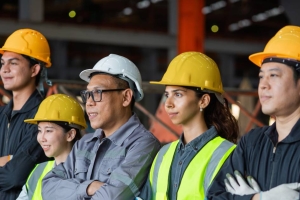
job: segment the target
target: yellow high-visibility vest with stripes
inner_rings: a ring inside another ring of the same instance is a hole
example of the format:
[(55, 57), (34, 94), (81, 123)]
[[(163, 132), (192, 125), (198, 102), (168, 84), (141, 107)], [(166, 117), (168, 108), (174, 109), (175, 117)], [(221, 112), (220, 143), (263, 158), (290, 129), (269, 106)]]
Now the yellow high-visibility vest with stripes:
[(27, 193), (30, 200), (42, 200), (42, 180), (47, 173), (53, 168), (55, 161), (53, 160), (54, 161), (50, 161), (39, 164), (36, 166), (29, 176), (26, 183)]
[[(208, 189), (214, 178), (228, 157), (232, 152), (235, 149), (236, 145), (220, 137), (216, 137), (207, 143), (195, 156), (191, 161), (187, 167), (184, 173), (178, 189), (177, 196), (177, 200), (205, 200)], [(159, 152), (156, 157), (152, 165), (150, 172), (150, 182), (152, 190), (153, 196), (153, 200), (168, 200), (168, 191), (170, 171), (172, 162), (179, 140), (178, 140), (164, 146)]]

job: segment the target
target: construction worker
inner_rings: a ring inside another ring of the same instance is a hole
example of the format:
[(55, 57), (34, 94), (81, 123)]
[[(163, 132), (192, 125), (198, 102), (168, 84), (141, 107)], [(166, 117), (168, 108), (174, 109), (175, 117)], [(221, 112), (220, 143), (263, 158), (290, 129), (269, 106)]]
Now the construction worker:
[(34, 117), (40, 103), (44, 99), (37, 87), (42, 85), (43, 81), (46, 77), (46, 68), (51, 67), (50, 56), (50, 51), (48, 43), (45, 37), (38, 31), (30, 29), (21, 29), (12, 33), (7, 39), (0, 51), (1, 56), (1, 68), (0, 73), (4, 88), (12, 92), (12, 98), (8, 104), (0, 108), (0, 198), (7, 200), (15, 200), (18, 196), (28, 176), (38, 162), (48, 160), (36, 139), (37, 133), (37, 126), (24, 123), (25, 119)]
[(17, 199), (18, 200), (42, 200), (42, 178), (55, 166), (65, 161), (75, 142), (81, 138), (80, 130), (87, 128), (83, 110), (78, 102), (72, 97), (62, 94), (54, 94), (42, 101), (36, 114), (33, 119), (26, 119), (25, 122), (31, 124), (36, 124), (38, 127), (38, 131), (37, 140), (42, 147), (47, 157), (55, 158), (54, 159), (37, 165), (31, 173), (27, 180), (26, 185), (24, 185), (22, 191)]
[(87, 134), (78, 142), (74, 146), (69, 156), (65, 162), (55, 167), (52, 171), (47, 174), (43, 180), (43, 199), (47, 200), (58, 199), (69, 200), (80, 199), (94, 199), (117, 200), (132, 199), (139, 194), (139, 190), (145, 181), (153, 160), (160, 147), (160, 143), (140, 122), (137, 116), (133, 112), (133, 108), (135, 101), (140, 101), (143, 97), (142, 82), (140, 73), (136, 65), (126, 58), (115, 54), (111, 54), (97, 62), (93, 69), (89, 69), (85, 70), (80, 73), (80, 78), (88, 82), (87, 89), (81, 92), (82, 101), (86, 104), (86, 111), (93, 129), (97, 129), (94, 134)]
[(160, 82), (151, 82), (149, 83), (165, 85), (165, 109), (173, 123), (182, 126), (183, 132), (180, 139), (166, 145), (159, 151), (151, 168), (149, 178), (141, 193), (140, 198), (146, 200), (165, 200), (169, 199), (176, 200), (205, 199), (207, 191), (212, 181), (224, 162), (234, 149), (238, 134), (238, 127), (237, 122), (230, 111), (227, 100), (222, 97), (223, 89), (219, 70), (215, 62), (207, 56), (199, 52), (185, 52), (174, 58), (169, 65), (165, 74)]
[[(259, 77), (258, 93), (263, 113), (275, 117), (276, 121), (272, 125), (253, 129), (241, 139), (235, 151), (225, 164), (219, 173), (209, 192), (208, 199), (214, 199), (260, 200), (290, 200), (299, 199), (300, 179), (299, 163), (300, 157), (300, 95), (300, 27), (296, 26), (285, 26), (277, 32), (275, 36), (271, 38), (265, 47), (264, 51), (250, 55), (249, 59), (260, 68)], [(253, 176), (247, 182), (245, 180), (249, 175)], [(227, 193), (225, 186), (224, 178), (228, 191)], [(252, 183), (257, 183), (255, 187)]]

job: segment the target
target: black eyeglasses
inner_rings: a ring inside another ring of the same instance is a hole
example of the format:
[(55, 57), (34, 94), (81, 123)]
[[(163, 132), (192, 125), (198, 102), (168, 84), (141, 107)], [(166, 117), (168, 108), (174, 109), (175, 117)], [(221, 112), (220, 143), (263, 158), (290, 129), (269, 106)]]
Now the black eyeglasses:
[(82, 98), (83, 103), (87, 103), (85, 102), (89, 99), (88, 98), (92, 97), (92, 100), (95, 102), (100, 102), (102, 99), (102, 93), (104, 92), (119, 91), (126, 90), (124, 89), (108, 89), (106, 90), (96, 89), (91, 91), (85, 90), (81, 91), (80, 94)]

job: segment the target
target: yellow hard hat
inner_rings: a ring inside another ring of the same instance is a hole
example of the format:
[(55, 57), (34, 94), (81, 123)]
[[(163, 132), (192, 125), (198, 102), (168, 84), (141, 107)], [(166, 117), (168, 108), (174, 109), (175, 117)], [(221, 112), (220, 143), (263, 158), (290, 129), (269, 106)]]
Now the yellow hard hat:
[(158, 82), (154, 81), (149, 82), (153, 84), (169, 85), (184, 86), (197, 87), (203, 90), (207, 90), (215, 92), (222, 94), (224, 92), (223, 89), (220, 73), (217, 64), (209, 57), (199, 52), (184, 52), (174, 58), (169, 65), (161, 81)]
[(290, 26), (286, 26), (279, 30), (273, 38), (271, 38), (265, 47), (263, 52), (256, 53), (249, 56), (250, 61), (251, 61), (256, 65), (260, 67), (264, 59), (272, 57), (285, 58), (300, 61), (300, 27), (296, 26), (292, 26), (288, 25)]
[(43, 121), (64, 122), (68, 122), (70, 126), (75, 128), (84, 129), (87, 127), (84, 115), (84, 112), (82, 108), (78, 102), (73, 98), (67, 95), (63, 94), (55, 94), (49, 96), (45, 99), (44, 99), (40, 105), (38, 110), (34, 118), (35, 119), (28, 119), (24, 120), (24, 122), (32, 124), (36, 124), (39, 122)]
[(4, 51), (8, 51), (26, 55), (33, 58), (43, 62), (46, 63), (46, 67), (50, 67), (51, 65), (50, 54), (50, 49), (46, 38), (39, 32), (35, 30), (29, 29), (19, 29), (11, 34), (7, 39), (4, 45), (0, 50), (0, 54), (4, 54)]

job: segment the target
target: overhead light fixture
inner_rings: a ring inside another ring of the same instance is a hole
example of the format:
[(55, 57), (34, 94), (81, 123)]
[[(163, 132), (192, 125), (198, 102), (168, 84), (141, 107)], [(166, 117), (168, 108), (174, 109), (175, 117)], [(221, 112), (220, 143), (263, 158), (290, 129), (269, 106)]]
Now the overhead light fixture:
[[(208, 6), (203, 7), (202, 9), (202, 13), (205, 15), (217, 10), (218, 10), (226, 6), (227, 4), (227, 2), (223, 0), (216, 2)], [(231, 0), (229, 2), (231, 3), (235, 3), (241, 0)]]
[(151, 0), (152, 3), (157, 3), (162, 1), (164, 0)]
[(133, 11), (132, 12), (132, 8), (128, 7), (124, 9), (123, 12), (124, 15), (131, 15)]
[[(284, 8), (281, 6), (279, 6), (263, 12), (252, 16), (251, 19), (251, 20), (247, 19), (241, 20), (235, 23), (230, 24), (228, 27), (229, 30), (232, 31), (232, 32), (240, 29), (251, 25), (252, 23), (253, 22), (260, 22), (268, 19), (268, 18), (276, 16), (281, 14), (284, 12)], [(252, 22), (250, 21), (252, 20)]]
[(150, 3), (150, 1), (148, 0), (145, 0), (141, 1), (137, 3), (137, 7), (140, 9), (143, 9), (149, 7)]
[(281, 6), (274, 8), (258, 14), (252, 16), (252, 21), (257, 22), (263, 21), (271, 17), (279, 15), (283, 13), (284, 12), (284, 8)]

